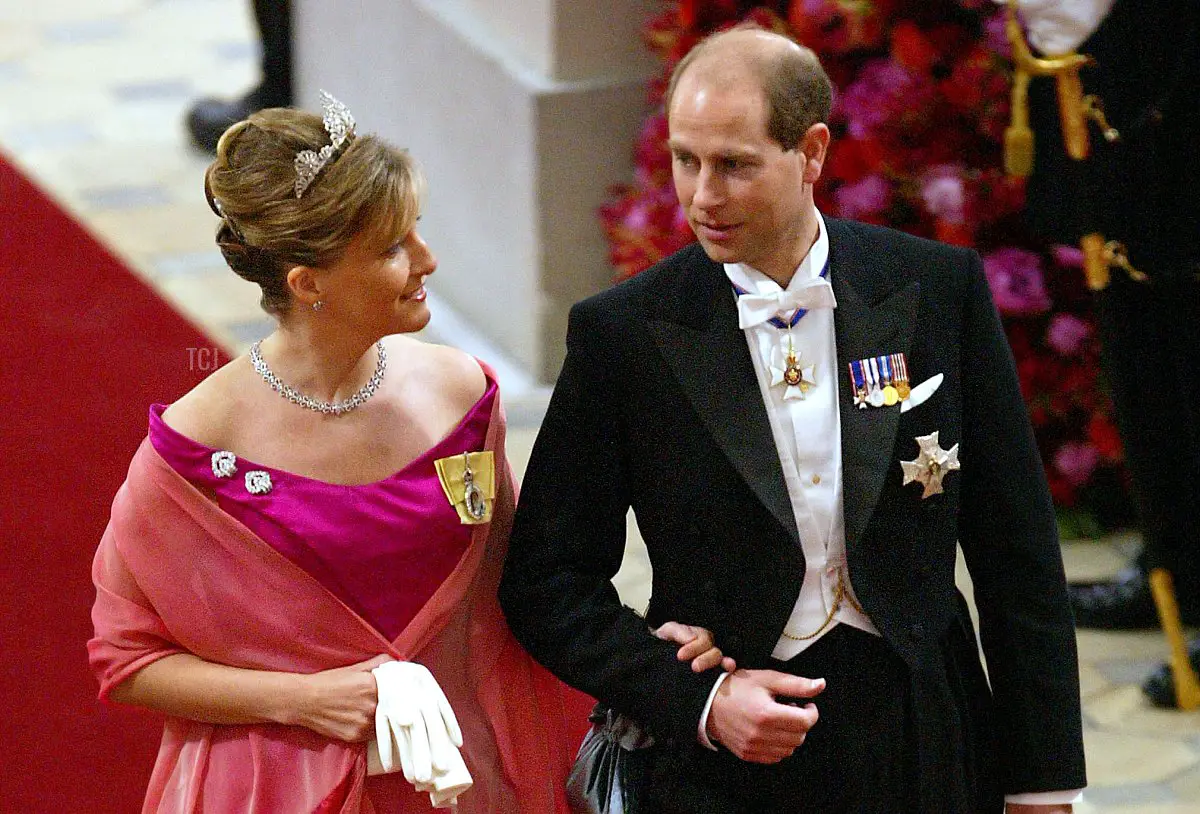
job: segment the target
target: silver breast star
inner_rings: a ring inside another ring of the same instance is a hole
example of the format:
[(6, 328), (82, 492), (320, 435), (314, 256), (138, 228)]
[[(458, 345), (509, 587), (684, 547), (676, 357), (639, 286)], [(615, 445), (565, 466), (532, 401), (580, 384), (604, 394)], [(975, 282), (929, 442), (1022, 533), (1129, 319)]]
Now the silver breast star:
[(929, 435), (915, 437), (921, 451), (914, 461), (900, 461), (903, 472), (903, 486), (915, 481), (921, 483), (924, 488), (922, 500), (943, 492), (942, 481), (948, 472), (960, 469), (958, 458), (958, 443), (947, 450), (940, 448), (938, 431)]

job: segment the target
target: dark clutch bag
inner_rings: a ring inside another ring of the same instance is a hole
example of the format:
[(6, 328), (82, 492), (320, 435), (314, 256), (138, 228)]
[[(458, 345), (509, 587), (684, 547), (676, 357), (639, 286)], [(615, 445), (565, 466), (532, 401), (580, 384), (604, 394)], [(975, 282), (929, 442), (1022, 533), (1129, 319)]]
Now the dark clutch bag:
[(649, 757), (648, 749), (654, 742), (652, 737), (634, 721), (598, 703), (589, 717), (592, 727), (583, 740), (567, 780), (567, 797), (572, 814), (637, 814), (645, 804)]

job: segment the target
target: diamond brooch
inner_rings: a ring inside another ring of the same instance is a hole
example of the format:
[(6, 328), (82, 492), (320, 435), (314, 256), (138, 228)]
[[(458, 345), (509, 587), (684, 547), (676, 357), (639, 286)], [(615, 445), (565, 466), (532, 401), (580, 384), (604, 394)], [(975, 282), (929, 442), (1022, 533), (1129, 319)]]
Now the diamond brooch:
[(211, 457), (211, 465), (214, 476), (220, 478), (228, 478), (233, 476), (237, 472), (236, 461), (236, 456), (231, 452), (225, 450), (221, 450), (213, 453)]
[(248, 492), (255, 495), (261, 495), (270, 492), (272, 488), (272, 482), (268, 472), (260, 470), (255, 470), (246, 473), (245, 478), (245, 486)]

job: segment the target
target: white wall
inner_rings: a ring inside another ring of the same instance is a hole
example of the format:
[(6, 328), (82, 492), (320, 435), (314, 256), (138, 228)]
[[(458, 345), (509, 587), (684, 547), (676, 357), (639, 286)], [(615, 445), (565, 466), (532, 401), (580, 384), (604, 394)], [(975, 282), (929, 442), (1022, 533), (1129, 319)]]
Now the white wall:
[(642, 50), (638, 30), (658, 3), (652, 0), (592, 3), (581, 0), (358, 0), (338, 3), (300, 0), (294, 3), (299, 104), (316, 110), (318, 89), (327, 89), (351, 107), (363, 132), (375, 132), (411, 149), (431, 180), (421, 231), (441, 260), (430, 286), (504, 350), (544, 381), (552, 381), (561, 362), (566, 311), (571, 303), (608, 285), (612, 274), (596, 215), (608, 185), (630, 179), (633, 141), (644, 114), (645, 80), (657, 67)]

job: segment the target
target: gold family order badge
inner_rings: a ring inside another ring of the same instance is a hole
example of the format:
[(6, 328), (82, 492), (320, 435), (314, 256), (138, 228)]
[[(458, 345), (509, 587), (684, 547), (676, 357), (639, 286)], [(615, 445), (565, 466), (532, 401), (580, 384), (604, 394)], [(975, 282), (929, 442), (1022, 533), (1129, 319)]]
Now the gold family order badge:
[(772, 386), (784, 386), (784, 400), (803, 399), (816, 384), (815, 373), (815, 365), (803, 362), (800, 353), (789, 343), (787, 350), (777, 349), (770, 367)]
[(458, 514), (461, 524), (482, 524), (490, 521), (495, 497), (495, 469), (493, 452), (489, 450), (474, 452), (467, 452), (435, 460), (435, 467), (445, 495)]

